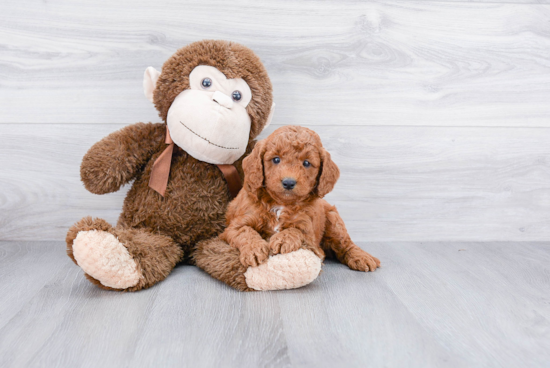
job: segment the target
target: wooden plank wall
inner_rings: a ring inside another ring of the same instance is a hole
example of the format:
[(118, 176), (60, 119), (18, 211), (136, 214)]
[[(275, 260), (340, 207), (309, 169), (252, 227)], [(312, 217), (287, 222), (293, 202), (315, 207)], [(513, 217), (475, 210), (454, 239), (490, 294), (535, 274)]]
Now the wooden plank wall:
[(273, 126), (262, 136), (287, 123), (307, 126), (318, 131), (341, 170), (342, 179), (327, 199), (337, 205), (355, 239), (366, 241), (548, 240), (550, 232), (550, 2), (535, 1), (466, 2), (454, 1), (255, 1), (251, 0), (205, 1), (84, 0), (76, 2), (68, 0), (2, 0), (0, 12), (0, 240), (62, 240), (70, 224), (88, 214), (116, 221), (126, 191), (99, 197), (86, 192), (79, 181), (79, 162), (89, 146), (109, 133), (136, 121), (159, 121), (156, 112), (142, 94), (142, 72), (150, 65), (158, 68), (177, 48), (200, 39), (228, 39), (248, 45), (263, 59), (272, 79), (277, 106)]

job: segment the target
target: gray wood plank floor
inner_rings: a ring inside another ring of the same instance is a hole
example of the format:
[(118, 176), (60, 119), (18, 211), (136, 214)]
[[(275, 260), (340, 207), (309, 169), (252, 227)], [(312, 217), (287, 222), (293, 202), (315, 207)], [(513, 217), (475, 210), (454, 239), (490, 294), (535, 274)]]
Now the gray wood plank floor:
[(364, 243), (360, 245), (382, 259), (384, 267), (372, 274), (354, 272), (337, 263), (327, 262), (321, 277), (308, 287), (292, 291), (239, 293), (212, 279), (196, 267), (180, 266), (163, 282), (150, 289), (136, 293), (119, 293), (100, 290), (86, 281), (80, 270), (65, 256), (63, 242), (0, 242), (0, 366), (7, 367), (287, 367), (548, 367), (550, 363), (550, 243), (436, 243)]

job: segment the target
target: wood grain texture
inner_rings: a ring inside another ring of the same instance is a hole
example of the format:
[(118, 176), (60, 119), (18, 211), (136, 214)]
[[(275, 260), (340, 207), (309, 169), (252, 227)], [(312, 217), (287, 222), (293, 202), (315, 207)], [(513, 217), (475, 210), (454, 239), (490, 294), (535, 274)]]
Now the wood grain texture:
[[(550, 360), (550, 242), (550, 230), (550, 22), (550, 0), (408, 1), (310, 0), (306, 1), (208, 0), (195, 1), (95, 0), (1, 0), (0, 5), (0, 335), (0, 367), (366, 367), (547, 367)], [(157, 113), (142, 94), (142, 74), (147, 66), (159, 67), (178, 47), (205, 38), (234, 40), (250, 47), (263, 59), (273, 82), (277, 107), (273, 125), (262, 137), (284, 124), (305, 125), (317, 130), (342, 172), (341, 180), (327, 199), (337, 206), (356, 242), (383, 261), (383, 268), (367, 275), (327, 261), (320, 278), (303, 290), (239, 294), (192, 266), (178, 266), (166, 281), (138, 293), (112, 293), (93, 287), (65, 254), (64, 236), (69, 226), (86, 214), (116, 222), (127, 187), (116, 194), (98, 196), (88, 193), (79, 181), (79, 161), (90, 146), (110, 132), (137, 121), (158, 121)]]
[[(550, 4), (550, 0), (418, 0), (416, 1), (428, 2), (432, 1), (437, 2), (446, 2), (467, 3), (494, 3), (517, 4)], [(408, 0), (401, 0), (406, 1)]]
[[(338, 207), (354, 239), (374, 241), (408, 240), (546, 240), (550, 235), (550, 145), (550, 129), (493, 128), (391, 127), (315, 127), (343, 174), (334, 191), (326, 199)], [(98, 216), (115, 223), (128, 187), (117, 193), (99, 196), (86, 192), (79, 178), (79, 166), (82, 157), (91, 145), (123, 125), (3, 124), (0, 129), (4, 142), (0, 147), (0, 187), (0, 240), (63, 240), (69, 226), (86, 215)], [(278, 126), (273, 126), (263, 133), (263, 138)]]
[(168, 0), (158, 3), (143, 0), (85, 1), (56, 0), (44, 2), (28, 0), (4, 0), (0, 5), (0, 100), (3, 106), (0, 123), (129, 123), (156, 119), (156, 112), (142, 95), (142, 74), (149, 64), (158, 68), (176, 49), (193, 41), (207, 38), (228, 39), (248, 45), (261, 56), (272, 78), (277, 106), (275, 122), (281, 124), (331, 125), (523, 126), (550, 126), (550, 27), (550, 5), (415, 1), (372, 2), (354, 1), (270, 1), (240, 0), (236, 2), (217, 0), (186, 2)]
[(550, 343), (550, 274), (547, 267), (550, 257), (550, 243), (434, 243), (364, 243), (360, 246), (381, 258), (384, 267), (373, 273), (354, 272), (337, 263), (327, 262), (321, 275), (313, 284), (298, 290), (275, 292), (240, 293), (213, 279), (196, 267), (180, 266), (163, 282), (150, 289), (134, 293), (120, 293), (103, 291), (89, 283), (78, 268), (64, 254), (64, 242), (0, 242), (0, 285), (13, 284), (0, 292), (0, 306), (9, 306), (10, 313), (0, 312), (0, 366), (7, 367), (164, 367), (429, 367), (546, 367), (550, 357), (547, 347)]
[[(550, 4), (550, 0), (417, 0), (415, 1), (428, 2), (445, 2), (466, 3), (488, 3), (511, 4)], [(408, 0), (401, 0), (406, 1)]]

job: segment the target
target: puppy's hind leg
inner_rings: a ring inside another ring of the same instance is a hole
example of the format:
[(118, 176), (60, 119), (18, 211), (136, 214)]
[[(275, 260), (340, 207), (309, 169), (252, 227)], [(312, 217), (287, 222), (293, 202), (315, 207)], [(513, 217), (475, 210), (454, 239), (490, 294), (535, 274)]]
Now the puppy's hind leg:
[(326, 213), (326, 220), (325, 233), (322, 242), (323, 246), (332, 250), (339, 261), (354, 270), (367, 272), (373, 271), (380, 266), (380, 261), (375, 257), (366, 252), (352, 242), (342, 219), (334, 206), (327, 206)]

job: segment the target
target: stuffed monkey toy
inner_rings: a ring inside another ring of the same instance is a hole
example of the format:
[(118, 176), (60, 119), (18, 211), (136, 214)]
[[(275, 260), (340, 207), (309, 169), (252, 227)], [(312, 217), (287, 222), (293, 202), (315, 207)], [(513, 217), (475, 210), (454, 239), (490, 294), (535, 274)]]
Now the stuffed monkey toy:
[[(150, 287), (166, 278), (177, 263), (196, 264), (217, 278), (240, 290), (253, 290), (247, 283), (246, 272), (250, 269), (239, 262), (239, 250), (232, 247), (209, 247), (209, 239), (214, 239), (224, 230), (227, 205), (240, 189), (243, 178), (242, 160), (254, 147), (255, 139), (269, 123), (273, 114), (272, 87), (267, 72), (258, 57), (249, 49), (233, 42), (206, 40), (193, 43), (180, 49), (164, 63), (161, 73), (149, 66), (144, 75), (144, 94), (156, 106), (163, 123), (138, 123), (114, 132), (92, 146), (83, 158), (80, 175), (86, 189), (95, 194), (104, 194), (117, 191), (125, 184), (132, 182), (116, 227), (100, 218), (85, 217), (70, 228), (66, 238), (68, 256), (83, 270), (87, 279), (105, 290), (135, 291)], [(254, 273), (256, 277), (270, 278), (278, 286), (277, 280), (292, 277), (293, 271), (302, 276), (303, 265), (315, 265), (314, 271), (301, 279), (295, 277), (293, 287), (303, 286), (316, 278), (320, 270), (321, 260), (312, 253), (305, 258), (289, 253), (277, 258), (277, 265), (270, 266), (269, 261)]]

